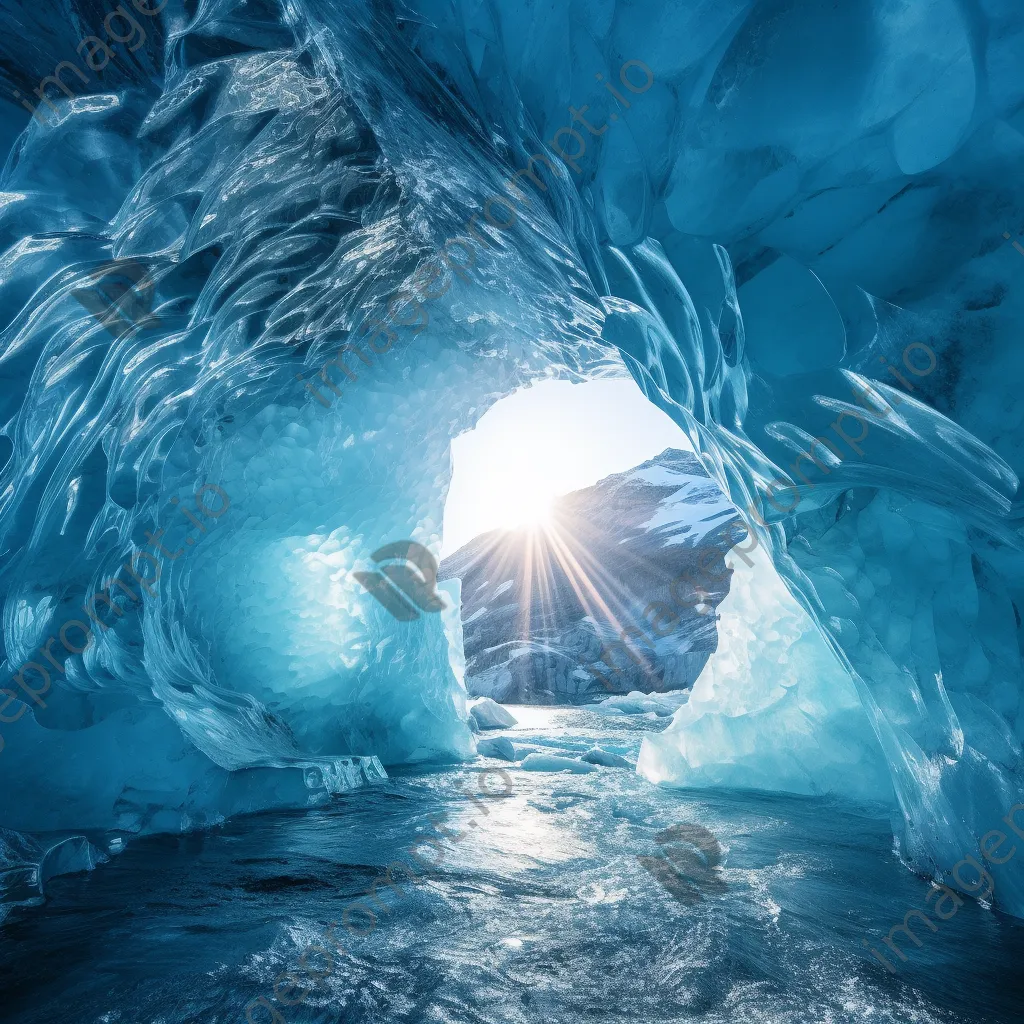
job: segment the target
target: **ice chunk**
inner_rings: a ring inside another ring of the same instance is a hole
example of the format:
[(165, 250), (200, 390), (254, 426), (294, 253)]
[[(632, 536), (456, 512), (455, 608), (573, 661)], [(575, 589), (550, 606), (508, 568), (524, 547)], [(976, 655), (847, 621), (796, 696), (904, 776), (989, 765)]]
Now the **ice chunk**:
[(880, 746), (850, 676), (782, 582), (762, 548), (753, 553), (753, 567), (733, 572), (729, 595), (720, 607), (719, 647), (666, 730), (643, 740), (637, 770), (652, 781), (690, 787), (750, 788), (806, 794), (840, 793), (862, 799), (892, 801), (892, 788)]
[(470, 713), (481, 729), (501, 729), (513, 727), (517, 724), (517, 720), (502, 706), (490, 698), (483, 698), (469, 706)]
[(104, 863), (109, 859), (105, 853), (98, 849), (84, 836), (73, 836), (58, 842), (47, 850), (40, 865), (39, 876), (40, 883), (44, 884), (51, 878), (56, 876), (94, 870), (97, 864)]
[(632, 715), (653, 714), (659, 717), (669, 717), (689, 699), (691, 690), (681, 690), (662, 693), (646, 693), (639, 691), (632, 691), (628, 694), (611, 696), (592, 706), (591, 710), (599, 714), (621, 714)]
[(606, 767), (627, 768), (635, 768), (634, 764), (621, 756), (598, 747), (594, 747), (581, 755), (580, 760), (593, 764)]
[(505, 737), (493, 737), (479, 740), (477, 744), (477, 752), (482, 756), (496, 758), (512, 762), (516, 760), (515, 748), (509, 739)]
[(593, 764), (568, 757), (541, 753), (531, 753), (523, 760), (521, 767), (526, 770), (540, 772), (561, 772), (566, 771), (576, 774), (583, 774), (592, 772), (597, 770)]
[(43, 901), (45, 882), (56, 876), (93, 870), (97, 865), (107, 861), (109, 856), (83, 835), (62, 836), (58, 834), (35, 837), (0, 827), (0, 923), (6, 917), (12, 907), (36, 905)]

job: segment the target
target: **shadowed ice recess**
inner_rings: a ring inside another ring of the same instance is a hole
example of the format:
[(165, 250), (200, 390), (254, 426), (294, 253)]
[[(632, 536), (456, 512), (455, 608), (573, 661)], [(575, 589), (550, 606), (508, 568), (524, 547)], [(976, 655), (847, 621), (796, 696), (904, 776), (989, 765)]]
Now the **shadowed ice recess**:
[[(438, 555), (452, 441), (503, 396), (536, 380), (628, 377), (685, 431), (698, 457), (755, 534), (758, 573), (733, 585), (717, 652), (669, 727), (635, 752), (641, 777), (607, 784), (580, 776), (587, 826), (543, 819), (554, 851), (614, 830), (613, 798), (643, 807), (698, 800), (729, 823), (754, 872), (774, 842), (800, 859), (836, 842), (839, 870), (864, 869), (853, 954), (896, 985), (860, 946), (871, 900), (927, 877), (969, 894), (952, 871), (1002, 821), (1022, 800), (1022, 401), (1024, 262), (1010, 243), (1024, 228), (1024, 15), (1017, 0), (722, 0), (513, 2), (139, 1), (115, 18), (99, 0), (4, 2), (0, 19), (4, 168), (0, 196), (0, 553), (6, 693), (0, 706), (4, 901), (36, 903), (48, 878), (138, 843), (92, 878), (53, 883), (87, 903), (147, 856), (181, 864), (190, 842), (137, 836), (201, 830), (246, 812), (311, 809), (309, 819), (281, 818), (280, 841), (293, 850), (304, 830), (329, 830), (328, 847), (348, 843), (347, 809), (388, 820), (383, 771), (430, 789), (476, 755), (466, 710), (458, 580), (441, 584), (446, 610), (397, 623), (356, 580), (384, 545), (410, 539)], [(1024, 913), (1024, 854), (989, 864), (995, 893), (926, 939), (933, 967), (968, 912), (985, 950)], [(754, 901), (729, 889), (734, 922), (699, 916), (702, 945), (682, 942), (680, 957), (727, 959), (738, 985), (768, 985), (750, 966)], [(843, 964), (829, 960), (801, 979), (793, 1010), (749, 998), (764, 1020), (823, 1020), (807, 994), (840, 992)], [(198, 843), (215, 860), (266, 842), (236, 822)], [(573, 916), (573, 949), (561, 952), (568, 1001), (591, 923)], [(794, 914), (838, 914), (818, 880), (787, 905)], [(771, 961), (772, 983), (817, 961), (791, 950)], [(776, 805), (786, 826), (762, 849), (751, 835)], [(113, 293), (122, 316), (103, 319), (86, 291)], [(872, 1019), (910, 1019), (892, 988)], [(981, 1020), (970, 1012), (921, 1009), (919, 1020)], [(419, 1020), (413, 982), (393, 1019)], [(888, 818), (902, 871), (889, 858), (878, 815)], [(468, 882), (488, 896), (497, 901), (504, 882)], [(624, 933), (642, 950), (640, 911)], [(606, 966), (617, 942), (595, 938)], [(22, 925), (42, 937), (56, 917)], [(500, 970), (479, 944), (479, 971)], [(887, 908), (889, 924), (921, 900)], [(814, 800), (837, 810), (805, 815)]]

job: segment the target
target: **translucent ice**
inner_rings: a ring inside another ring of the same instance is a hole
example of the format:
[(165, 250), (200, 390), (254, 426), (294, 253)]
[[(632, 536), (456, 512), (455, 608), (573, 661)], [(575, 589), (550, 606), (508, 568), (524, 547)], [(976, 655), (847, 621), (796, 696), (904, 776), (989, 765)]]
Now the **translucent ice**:
[(786, 589), (762, 549), (752, 552), (750, 568), (738, 560), (730, 585), (730, 593), (720, 607), (719, 647), (666, 731), (644, 738), (637, 769), (652, 781), (692, 787), (752, 788), (809, 795), (836, 793), (863, 800), (892, 801), (892, 786), (876, 737), (850, 677), (804, 611)]
[[(469, 758), (474, 751), (464, 698), (458, 585), (441, 591), (443, 606), (398, 622), (359, 581), (383, 545), (411, 541), (437, 553), (452, 439), (501, 396), (536, 379), (627, 375), (687, 432), (704, 465), (749, 521), (807, 620), (773, 603), (750, 619), (787, 640), (735, 630), (726, 653), (737, 672), (715, 668), (657, 749), (662, 778), (879, 792), (873, 781), (838, 781), (839, 766), (870, 765), (863, 714), (887, 766), (901, 854), (920, 873), (948, 872), (1022, 797), (1024, 548), (1018, 478), (1024, 462), (1022, 375), (1024, 160), (1024, 11), (1010, 0), (819, 4), (733, 0), (660, 5), (656, 16), (627, 0), (539, 4), (343, 3), (136, 2), (142, 36), (84, 63), (80, 37), (103, 23), (92, 0), (0, 8), (6, 51), (0, 213), (0, 585), (3, 595), (5, 825), (71, 830), (125, 816), (139, 831), (189, 828), (250, 807), (304, 803), (383, 763)], [(997, 905), (1024, 915), (1024, 858), (993, 867)]]
[(516, 757), (514, 746), (506, 737), (490, 737), (477, 741), (477, 752), (482, 756), (496, 758), (507, 761), (514, 761)]
[(563, 756), (532, 752), (522, 762), (521, 766), (524, 770), (542, 772), (559, 772), (566, 771), (576, 774), (584, 774), (597, 770), (593, 763)]
[(514, 727), (517, 723), (515, 717), (499, 704), (490, 698), (483, 698), (469, 705), (470, 712), (481, 729), (498, 729)]
[(595, 747), (580, 756), (580, 760), (593, 764), (606, 767), (627, 768), (634, 768), (633, 764), (625, 758), (613, 752), (607, 751), (599, 747)]

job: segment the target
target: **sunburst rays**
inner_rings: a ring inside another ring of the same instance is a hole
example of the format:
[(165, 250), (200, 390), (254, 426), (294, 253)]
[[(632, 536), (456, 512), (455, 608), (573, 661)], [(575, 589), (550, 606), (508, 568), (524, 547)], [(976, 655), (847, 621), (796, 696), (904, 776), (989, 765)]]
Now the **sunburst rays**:
[[(509, 547), (500, 555), (502, 567), (511, 564), (516, 554), (514, 545), (518, 543), (525, 548), (523, 559), (524, 572), (520, 622), (520, 635), (523, 640), (531, 640), (555, 611), (556, 566), (568, 582), (585, 614), (595, 623), (602, 641), (602, 659), (605, 645), (602, 635), (606, 627), (624, 645), (631, 660), (656, 682), (655, 671), (647, 652), (642, 651), (634, 637), (640, 632), (632, 620), (636, 612), (636, 599), (624, 585), (605, 570), (592, 551), (608, 549), (609, 543), (600, 529), (571, 517), (552, 514), (547, 519), (516, 531), (513, 539), (506, 538)], [(535, 610), (539, 610), (540, 622), (535, 624)], [(616, 666), (608, 665), (613, 673)]]

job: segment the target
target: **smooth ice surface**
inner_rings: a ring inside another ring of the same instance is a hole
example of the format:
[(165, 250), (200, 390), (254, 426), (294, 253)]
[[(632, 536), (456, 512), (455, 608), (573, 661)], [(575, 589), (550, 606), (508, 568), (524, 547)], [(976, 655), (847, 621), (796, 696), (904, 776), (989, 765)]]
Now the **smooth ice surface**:
[(597, 770), (593, 763), (564, 756), (532, 752), (523, 759), (521, 766), (523, 770), (537, 772), (568, 772), (572, 774), (586, 774)]
[(479, 755), (509, 761), (514, 761), (516, 756), (513, 744), (505, 737), (488, 737), (477, 741), (477, 751)]
[(617, 754), (605, 750), (599, 747), (595, 747), (580, 756), (580, 760), (605, 767), (624, 768), (635, 768), (634, 764), (629, 761), (625, 758)]
[(684, 704), (688, 701), (690, 691), (674, 691), (666, 693), (644, 693), (640, 691), (633, 691), (628, 694), (608, 697), (595, 706), (594, 710), (599, 713), (610, 715), (635, 715), (650, 714), (659, 717), (670, 717)]
[[(0, 183), (0, 539), (4, 674), (2, 770), (11, 823), (47, 815), (66, 832), (123, 819), (130, 834), (207, 825), (229, 808), (308, 799), (290, 766), (309, 763), (326, 779), (339, 758), (378, 757), (386, 765), (455, 762), (474, 753), (464, 698), (458, 588), (443, 591), (444, 610), (398, 623), (358, 581), (382, 545), (411, 540), (438, 555), (452, 440), (503, 395), (535, 380), (629, 377), (684, 430), (850, 678), (888, 769), (899, 853), (916, 873), (943, 877), (1022, 796), (1022, 531), (1024, 262), (1014, 244), (1024, 227), (1024, 13), (1017, 0), (691, 1), (649, 7), (627, 0), (480, 3), (173, 0), (139, 13), (137, 35), (84, 63), (82, 35), (104, 30), (107, 9), (95, 0), (45, 0), (0, 7), (6, 162)], [(810, 649), (803, 626), (783, 623), (799, 658), (822, 674), (786, 690), (813, 710), (799, 722), (759, 669), (775, 639), (738, 635), (732, 656), (754, 674), (724, 679), (715, 700), (750, 722), (713, 713), (681, 732), (688, 754), (663, 758), (667, 776), (730, 765), (719, 729), (741, 746), (744, 777), (809, 786), (865, 752), (859, 727), (831, 749), (851, 693)], [(111, 258), (145, 274), (105, 326), (79, 297)], [(1024, 857), (993, 868), (997, 906), (1024, 915)], [(757, 714), (771, 718), (774, 750), (751, 735)], [(45, 94), (34, 117), (14, 98)]]

